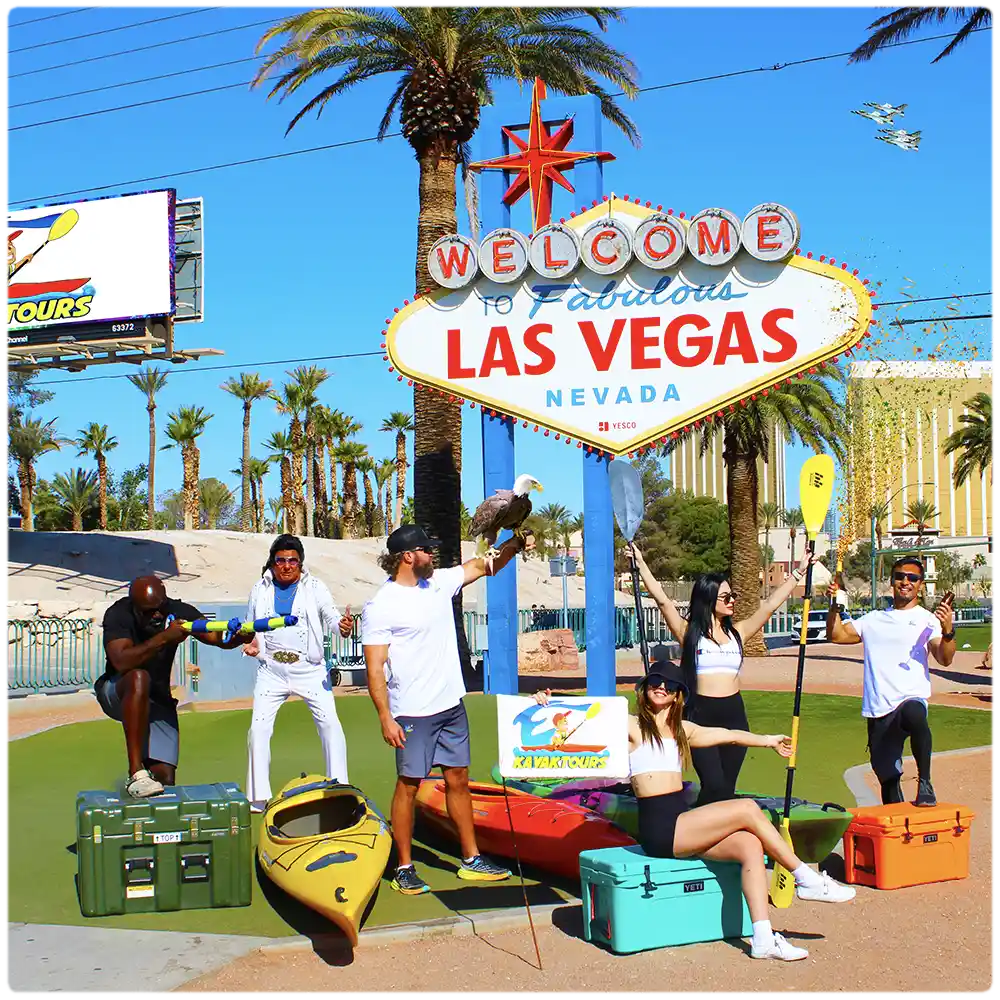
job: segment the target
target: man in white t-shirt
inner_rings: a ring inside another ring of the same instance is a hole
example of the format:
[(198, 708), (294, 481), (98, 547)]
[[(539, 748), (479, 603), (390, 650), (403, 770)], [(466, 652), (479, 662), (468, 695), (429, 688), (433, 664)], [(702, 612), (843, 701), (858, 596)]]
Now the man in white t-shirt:
[(521, 550), (534, 548), (532, 537), (507, 539), (493, 558), (491, 569), (482, 557), (451, 568), (434, 570), (433, 550), (440, 544), (417, 525), (404, 524), (387, 538), (387, 550), (378, 561), (390, 578), (363, 610), (362, 637), (370, 695), (378, 712), (384, 740), (396, 749), (397, 782), (391, 808), (391, 823), (398, 856), (392, 889), (408, 894), (427, 892), (429, 888), (414, 870), (411, 852), (415, 797), (421, 780), (439, 765), (444, 779), (448, 813), (457, 828), (463, 852), (458, 878), (497, 882), (510, 877), (511, 872), (480, 855), (476, 843), (468, 772), (470, 756), (468, 719), (462, 699), (465, 695), (452, 600), (462, 588), (503, 568)]
[(932, 696), (928, 654), (944, 667), (950, 665), (956, 652), (952, 600), (950, 592), (932, 614), (919, 604), (924, 578), (924, 566), (915, 556), (897, 559), (891, 569), (893, 608), (872, 611), (852, 622), (841, 622), (836, 597), (838, 582), (835, 575), (829, 586), (831, 605), (827, 620), (827, 638), (838, 644), (864, 643), (864, 669), (862, 715), (868, 721), (870, 763), (881, 785), (882, 802), (886, 804), (904, 802), (901, 785), (903, 744), (908, 736), (918, 772), (917, 806), (936, 806), (936, 798), (930, 778), (932, 739), (928, 722), (927, 701)]

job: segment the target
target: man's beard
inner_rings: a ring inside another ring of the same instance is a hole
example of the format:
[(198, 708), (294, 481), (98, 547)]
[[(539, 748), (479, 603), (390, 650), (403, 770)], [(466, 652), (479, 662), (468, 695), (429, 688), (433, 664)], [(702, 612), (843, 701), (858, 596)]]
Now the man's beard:
[(420, 580), (426, 580), (430, 579), (434, 571), (433, 561), (420, 566), (414, 566), (414, 576)]

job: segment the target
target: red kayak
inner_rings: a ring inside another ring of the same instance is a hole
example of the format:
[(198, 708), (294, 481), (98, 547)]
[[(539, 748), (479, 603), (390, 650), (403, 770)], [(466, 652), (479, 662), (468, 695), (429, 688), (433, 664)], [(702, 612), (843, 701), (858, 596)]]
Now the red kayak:
[(593, 745), (571, 744), (567, 743), (565, 744), (550, 744), (544, 745), (524, 746), (523, 749), (529, 751), (557, 751), (565, 753), (594, 753), (606, 750), (607, 745)]
[(14, 283), (8, 285), (8, 298), (13, 299), (34, 297), (45, 294), (68, 292), (73, 292), (86, 284), (91, 278), (75, 278), (47, 282), (25, 283)]
[[(518, 853), (523, 862), (550, 873), (575, 880), (579, 880), (579, 855), (581, 851), (635, 845), (635, 840), (612, 823), (590, 811), (562, 801), (542, 798), (508, 787), (507, 793), (510, 809), (509, 821), (502, 786), (470, 781), (475, 831), (478, 847), (484, 853), (512, 860), (515, 855), (510, 829), (511, 820), (516, 834)], [(417, 818), (430, 829), (450, 840), (458, 842), (457, 831), (446, 810), (444, 781), (435, 779), (421, 781), (416, 797)]]

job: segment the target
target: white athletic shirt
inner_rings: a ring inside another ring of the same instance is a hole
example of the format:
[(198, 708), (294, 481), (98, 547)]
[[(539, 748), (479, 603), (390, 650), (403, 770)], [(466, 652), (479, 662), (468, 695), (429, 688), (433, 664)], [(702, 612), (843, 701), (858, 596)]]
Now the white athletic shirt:
[(735, 637), (731, 637), (728, 642), (719, 645), (704, 636), (699, 641), (696, 651), (696, 672), (698, 676), (717, 674), (729, 675), (735, 678), (739, 674), (743, 660), (743, 656), (739, 643)]
[(645, 741), (629, 754), (629, 763), (630, 775), (659, 772), (675, 773), (682, 774), (682, 769), (678, 745), (674, 738), (662, 737), (662, 747)]
[(404, 586), (388, 580), (364, 608), (362, 618), (362, 645), (389, 645), (389, 658), (386, 673), (390, 711), (393, 717), (425, 717), (445, 711), (458, 705), (466, 692), (462, 676), (451, 598), (464, 586), (464, 566), (435, 570), (430, 579), (413, 586)]
[(864, 667), (862, 717), (877, 718), (886, 715), (908, 699), (928, 700), (932, 694), (928, 660), (928, 643), (942, 635), (940, 621), (927, 609), (917, 606), (907, 610), (888, 609), (870, 612), (851, 623), (863, 641)]

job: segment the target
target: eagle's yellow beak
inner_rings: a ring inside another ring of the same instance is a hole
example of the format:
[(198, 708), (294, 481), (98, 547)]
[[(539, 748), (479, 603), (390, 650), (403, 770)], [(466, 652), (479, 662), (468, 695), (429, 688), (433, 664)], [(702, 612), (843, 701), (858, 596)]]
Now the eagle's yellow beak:
[(544, 489), (541, 483), (536, 481), (532, 483), (530, 488), (539, 492), (543, 492)]

